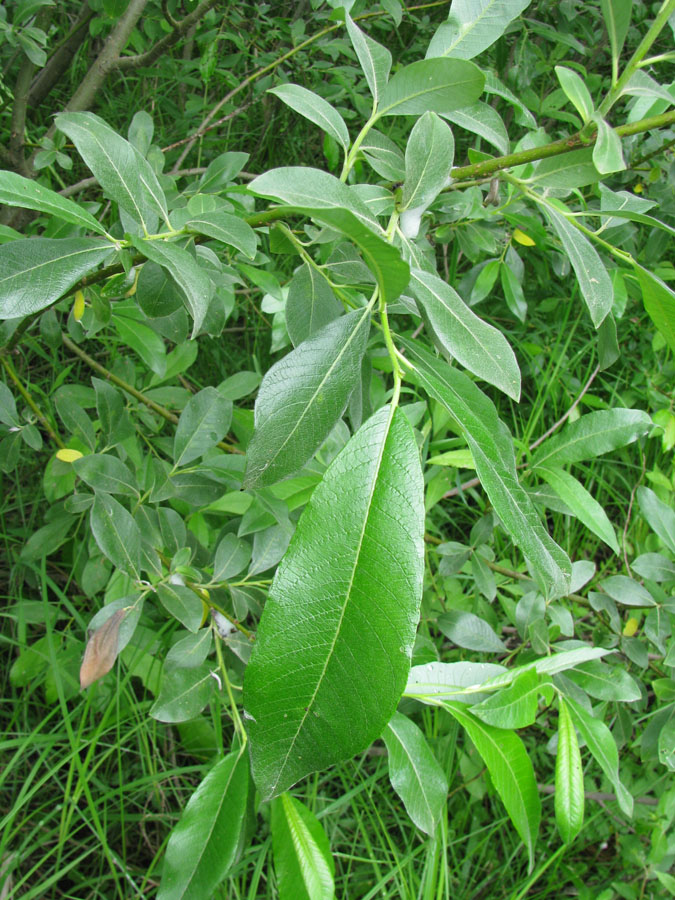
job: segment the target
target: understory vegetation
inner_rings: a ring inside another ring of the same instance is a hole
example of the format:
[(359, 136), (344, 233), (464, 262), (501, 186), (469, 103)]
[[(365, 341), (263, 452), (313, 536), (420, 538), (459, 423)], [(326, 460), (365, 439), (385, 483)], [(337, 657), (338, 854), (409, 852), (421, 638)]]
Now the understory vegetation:
[(315, 900), (520, 900), (524, 898), (637, 899), (675, 897), (675, 155), (675, 0), (458, 0), (404, 5), (398, 0), (305, 0), (273, 3), (179, 0), (18, 0), (0, 5), (0, 572), (3, 653), (0, 752), (0, 899)]

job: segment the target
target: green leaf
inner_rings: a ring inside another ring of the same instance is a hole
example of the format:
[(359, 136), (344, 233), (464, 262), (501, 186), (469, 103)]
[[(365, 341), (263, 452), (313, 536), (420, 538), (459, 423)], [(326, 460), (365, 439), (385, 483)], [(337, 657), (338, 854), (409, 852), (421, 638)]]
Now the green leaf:
[(553, 188), (567, 191), (598, 182), (602, 177), (594, 165), (592, 155), (592, 148), (584, 148), (541, 160), (536, 166), (534, 173), (528, 180), (529, 184), (543, 188)]
[(206, 315), (214, 290), (214, 285), (189, 252), (167, 241), (145, 241), (132, 236), (132, 240), (137, 249), (150, 260), (166, 269), (181, 290), (194, 322), (192, 334), (193, 338), (197, 335)]
[(371, 167), (383, 178), (393, 182), (402, 181), (405, 176), (405, 166), (404, 157), (397, 145), (389, 138), (375, 129), (371, 129), (362, 142), (360, 149)]
[[(586, 85), (578, 73), (566, 67), (558, 65), (554, 67), (557, 76), (564, 93), (576, 109), (581, 117), (584, 124), (588, 122), (593, 115), (594, 107), (593, 101)], [(594, 161), (600, 172), (604, 171), (598, 167), (594, 156)]]
[(161, 378), (166, 374), (166, 350), (163, 338), (147, 325), (140, 321), (116, 313), (112, 316), (112, 322), (120, 338), (122, 344), (134, 350), (147, 366), (157, 375)]
[(271, 808), (271, 825), (275, 870), (278, 882), (279, 900), (334, 900), (334, 864), (328, 840), (320, 823), (307, 807), (286, 792), (272, 801)]
[(427, 51), (427, 57), (452, 57), (466, 59), (471, 59), (489, 47), (504, 34), (512, 20), (519, 16), (532, 0), (453, 0), (448, 20), (440, 26), (434, 35)]
[(150, 709), (150, 715), (159, 721), (167, 723), (177, 723), (187, 721), (197, 716), (209, 701), (215, 685), (215, 681), (207, 664), (193, 668), (164, 668), (159, 696)]
[(370, 229), (377, 233), (383, 233), (379, 224), (355, 191), (331, 174), (315, 168), (295, 166), (272, 169), (255, 178), (249, 185), (248, 189), (254, 194), (274, 199), (292, 208), (310, 211), (313, 216), (316, 210), (337, 210), (350, 212)]
[(594, 118), (598, 128), (597, 139), (593, 148), (593, 162), (598, 171), (603, 175), (624, 170), (626, 166), (623, 156), (621, 140), (615, 130), (598, 114)]
[(472, 453), (478, 476), (506, 530), (528, 559), (542, 591), (551, 598), (566, 596), (572, 566), (568, 557), (551, 538), (543, 527), (531, 500), (517, 480), (512, 440), (507, 428), (499, 419), (494, 405), (468, 378), (446, 363), (431, 356), (416, 343), (396, 338), (415, 362), (414, 372), (427, 393), (445, 406), (461, 425)]
[(11, 392), (4, 382), (0, 382), (0, 422), (14, 428), (21, 428), (22, 424), (20, 419), (19, 419), (15, 400)]
[(405, 178), (402, 188), (400, 209), (427, 207), (435, 198), (444, 186), (448, 183), (454, 155), (454, 140), (451, 129), (434, 112), (426, 112), (415, 123), (408, 139), (405, 156)]
[(19, 318), (46, 308), (62, 296), (85, 275), (112, 254), (112, 245), (98, 240), (82, 238), (54, 239), (40, 237), (11, 241), (0, 246), (0, 319)]
[(196, 633), (201, 626), (204, 615), (204, 609), (203, 602), (192, 589), (181, 584), (160, 584), (157, 588), (157, 594), (162, 604), (167, 611), (190, 631)]
[(670, 551), (675, 554), (675, 512), (672, 508), (661, 501), (651, 488), (639, 487), (637, 494), (639, 506), (648, 524)]
[(618, 555), (620, 550), (614, 529), (603, 508), (592, 496), (576, 478), (561, 468), (555, 468), (539, 465), (536, 470), (538, 475), (546, 481), (580, 521), (610, 547)]
[(448, 785), (447, 777), (430, 748), (422, 731), (408, 718), (397, 711), (389, 722), (382, 736), (388, 751), (389, 776), (392, 786), (403, 802), (408, 815), (416, 826), (429, 835), (434, 834), (447, 799)]
[(675, 563), (666, 557), (658, 553), (648, 553), (642, 554), (631, 562), (631, 569), (642, 578), (658, 582), (675, 580)]
[(125, 403), (119, 391), (107, 382), (93, 377), (92, 381), (96, 397), (96, 407), (101, 427), (101, 438), (104, 446), (110, 448), (125, 440), (132, 435), (135, 431), (125, 407)]
[(564, 701), (575, 725), (589, 750), (601, 768), (613, 787), (620, 807), (627, 816), (631, 817), (633, 810), (633, 799), (631, 795), (621, 782), (619, 776), (619, 759), (617, 745), (610, 731), (603, 722), (595, 718), (583, 707), (567, 695)]
[(475, 315), (451, 286), (437, 276), (414, 268), (411, 273), (411, 290), (420, 303), (428, 324), (444, 349), (460, 363), (480, 378), (497, 387), (517, 402), (520, 397), (521, 377), (515, 354), (502, 333)]
[(508, 306), (511, 311), (521, 322), (525, 321), (527, 313), (527, 303), (525, 299), (522, 287), (516, 275), (510, 267), (505, 263), (500, 263), (499, 268), (500, 280), (506, 301)]
[(346, 153), (349, 148), (350, 140), (347, 127), (340, 113), (326, 100), (312, 91), (295, 84), (283, 84), (268, 90), (291, 108), (310, 120), (340, 144)]
[(56, 126), (72, 140), (82, 158), (109, 197), (144, 227), (147, 234), (156, 231), (157, 218), (168, 221), (166, 198), (152, 167), (136, 148), (118, 134), (100, 118), (91, 112), (64, 112), (56, 115)]
[(364, 74), (375, 103), (378, 104), (381, 95), (388, 81), (392, 60), (391, 52), (371, 38), (357, 27), (348, 13), (345, 13), (345, 20), (349, 37)]
[(376, 118), (392, 115), (420, 115), (429, 110), (440, 114), (471, 105), (477, 101), (483, 91), (485, 78), (479, 68), (472, 63), (459, 59), (427, 59), (414, 62), (398, 70), (391, 78), (382, 92)]
[(423, 485), (419, 454), (411, 428), (402, 412), (383, 407), (363, 425), (330, 465), (305, 508), (290, 545), (272, 584), (244, 681), (244, 701), (251, 744), (254, 776), (264, 798), (276, 795), (307, 774), (354, 755), (379, 736), (393, 714), (406, 681), (418, 619), (423, 569)]
[(494, 728), (473, 717), (461, 704), (446, 702), (442, 705), (455, 717), (466, 731), (487, 768), (494, 786), (501, 799), (514, 826), (527, 848), (531, 870), (534, 860), (534, 848), (539, 828), (541, 805), (533, 768), (522, 741), (513, 731)]
[(634, 267), (642, 293), (644, 307), (654, 324), (665, 340), (674, 354), (675, 352), (675, 292), (653, 273), (635, 263)]
[(487, 622), (469, 611), (451, 610), (438, 617), (437, 622), (438, 627), (449, 640), (461, 647), (482, 652), (505, 652), (506, 648), (492, 628)]
[(174, 280), (165, 269), (155, 263), (148, 261), (141, 267), (136, 284), (136, 292), (135, 297), (141, 310), (150, 318), (169, 316), (184, 305), (184, 296)]
[(216, 550), (213, 568), (213, 582), (225, 581), (237, 575), (247, 567), (251, 558), (251, 548), (249, 543), (230, 533), (225, 535), (218, 545)]
[(294, 274), (290, 282), (285, 310), (286, 324), (289, 336), (296, 347), (324, 326), (338, 318), (343, 309), (342, 305), (336, 298), (326, 279), (312, 267), (305, 262)]
[(90, 526), (95, 539), (103, 554), (119, 569), (136, 579), (140, 579), (140, 561), (141, 535), (138, 526), (128, 511), (117, 500), (105, 493), (97, 493), (90, 511)]
[(23, 547), (21, 553), (21, 559), (25, 561), (38, 560), (50, 555), (68, 539), (70, 535), (71, 528), (75, 520), (71, 515), (62, 514), (32, 533)]
[(480, 136), (497, 149), (500, 154), (505, 155), (509, 153), (509, 139), (506, 127), (499, 113), (486, 103), (479, 101), (471, 105), (451, 112), (443, 112), (443, 117), (464, 129)]
[(181, 467), (200, 457), (218, 443), (227, 434), (232, 418), (232, 402), (222, 397), (215, 387), (206, 387), (191, 397), (180, 416), (174, 437), (173, 456), (175, 467)]
[(613, 294), (612, 282), (601, 259), (586, 237), (563, 215), (550, 205), (545, 205), (544, 211), (557, 234), (575, 272), (583, 298), (589, 310), (593, 324), (597, 328), (612, 308)]
[(127, 467), (118, 457), (108, 454), (90, 454), (77, 459), (73, 464), (76, 474), (87, 484), (94, 489), (111, 494), (122, 494), (128, 496), (139, 496), (138, 486), (135, 478)]
[(601, 410), (585, 414), (543, 443), (537, 450), (532, 459), (532, 465), (535, 469), (545, 465), (548, 469), (593, 458), (629, 444), (645, 433), (652, 426), (651, 417), (639, 410), (616, 408), (609, 410)]
[(171, 646), (165, 658), (166, 666), (172, 666), (189, 668), (201, 665), (206, 659), (211, 649), (212, 639), (212, 633), (210, 628), (206, 627), (193, 634), (188, 634)]
[(55, 216), (65, 221), (85, 228), (100, 234), (105, 234), (105, 228), (87, 211), (71, 200), (32, 180), (15, 173), (7, 171), (0, 171), (0, 202), (10, 206), (32, 209)]
[(631, 702), (640, 699), (641, 693), (636, 681), (623, 669), (618, 666), (609, 666), (599, 660), (591, 660), (567, 672), (566, 677), (583, 689), (591, 696), (601, 700), (623, 702)]
[(344, 411), (358, 378), (369, 334), (370, 311), (363, 309), (354, 311), (331, 322), (268, 370), (261, 384), (255, 406), (255, 431), (248, 448), (245, 484), (247, 488), (271, 484), (298, 471), (309, 460), (326, 438)]
[(648, 590), (635, 580), (624, 575), (614, 575), (602, 580), (598, 585), (616, 602), (626, 606), (641, 607), (651, 607), (657, 605)]
[(538, 696), (541, 690), (541, 680), (535, 669), (527, 669), (517, 676), (510, 685), (472, 707), (472, 713), (485, 723), (501, 729), (511, 729), (527, 727), (534, 723), (538, 708)]
[(616, 68), (630, 23), (632, 7), (632, 0), (601, 0), (601, 8), (610, 43), (613, 63)]
[(565, 843), (571, 843), (580, 831), (583, 825), (585, 796), (582, 766), (576, 731), (565, 701), (559, 696), (558, 742), (555, 773), (555, 813), (558, 830)]
[(255, 257), (257, 245), (257, 238), (256, 234), (246, 221), (239, 217), (220, 210), (205, 212), (190, 218), (185, 226), (188, 230), (202, 234), (240, 250), (246, 256), (251, 259)]
[(166, 849), (157, 900), (204, 900), (212, 895), (236, 858), (246, 820), (249, 786), (248, 755), (241, 750), (230, 753), (215, 764), (191, 796), (178, 823), (171, 832)]

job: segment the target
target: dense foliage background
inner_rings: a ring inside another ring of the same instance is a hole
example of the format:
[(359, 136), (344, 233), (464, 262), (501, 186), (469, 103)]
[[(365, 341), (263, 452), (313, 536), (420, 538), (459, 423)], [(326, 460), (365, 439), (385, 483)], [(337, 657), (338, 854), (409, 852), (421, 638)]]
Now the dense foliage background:
[(478, 0), (403, 5), (397, 0), (235, 4), (217, 0), (20, 0), (0, 7), (0, 476), (2, 639), (0, 898), (378, 898), (664, 897), (675, 895), (675, 648), (674, 291), (675, 2)]

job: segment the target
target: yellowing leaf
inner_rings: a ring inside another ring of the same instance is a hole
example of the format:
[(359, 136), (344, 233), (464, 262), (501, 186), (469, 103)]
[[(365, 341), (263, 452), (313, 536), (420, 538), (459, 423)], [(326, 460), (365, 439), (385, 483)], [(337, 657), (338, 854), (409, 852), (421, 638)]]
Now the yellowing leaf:
[(635, 634), (637, 630), (639, 625), (638, 620), (631, 616), (626, 622), (623, 631), (623, 636), (627, 637), (631, 637)]
[(65, 448), (57, 450), (56, 454), (56, 458), (63, 462), (72, 463), (78, 459), (82, 458), (83, 454), (79, 451), (74, 449)]
[(85, 298), (82, 290), (78, 290), (75, 295), (75, 299), (73, 307), (73, 317), (76, 322), (80, 322), (84, 314), (85, 308)]
[(531, 237), (522, 231), (518, 228), (516, 228), (513, 233), (513, 239), (518, 243), (524, 246), (535, 246), (535, 241)]

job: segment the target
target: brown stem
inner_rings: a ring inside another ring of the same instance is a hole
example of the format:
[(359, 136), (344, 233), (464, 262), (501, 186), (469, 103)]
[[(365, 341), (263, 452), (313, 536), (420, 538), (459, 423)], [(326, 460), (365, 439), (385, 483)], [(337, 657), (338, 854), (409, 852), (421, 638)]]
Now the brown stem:
[(94, 14), (85, 1), (70, 31), (63, 41), (54, 49), (45, 66), (37, 73), (31, 85), (28, 100), (28, 104), (31, 109), (37, 108), (44, 100), (59, 81), (63, 74), (70, 65), (76, 52), (88, 34), (87, 26)]

